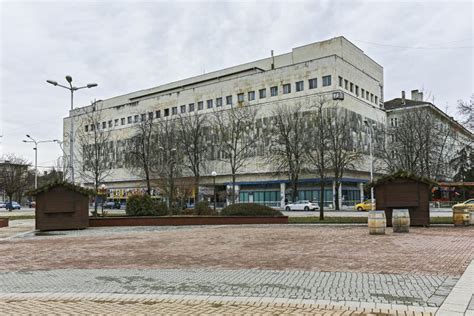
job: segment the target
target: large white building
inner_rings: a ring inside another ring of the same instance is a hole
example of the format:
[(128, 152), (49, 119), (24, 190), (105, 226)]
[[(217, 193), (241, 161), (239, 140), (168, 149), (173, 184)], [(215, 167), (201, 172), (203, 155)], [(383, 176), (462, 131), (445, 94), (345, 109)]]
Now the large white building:
[[(110, 130), (117, 143), (132, 136), (135, 124), (141, 120), (151, 118), (161, 120), (168, 119), (191, 112), (211, 113), (220, 110), (225, 110), (239, 103), (259, 108), (259, 118), (267, 117), (275, 105), (281, 103), (292, 104), (326, 95), (340, 99), (337, 104), (351, 112), (352, 122), (351, 130), (355, 141), (364, 152), (368, 153), (368, 138), (364, 120), (382, 129), (386, 124), (386, 114), (383, 108), (383, 68), (360, 49), (343, 37), (337, 37), (332, 39), (295, 48), (291, 52), (283, 54), (155, 87), (99, 101), (94, 105), (72, 110), (70, 116), (64, 119), (65, 145), (65, 152), (69, 152), (68, 145), (68, 134), (72, 116), (76, 135), (90, 132), (90, 126), (80, 124), (81, 116), (92, 110), (100, 111), (103, 121), (99, 128)], [(283, 202), (287, 193), (288, 180), (285, 174), (275, 174), (268, 165), (258, 163), (258, 156), (238, 174), (237, 182), (240, 201), (266, 202), (275, 206)], [(113, 194), (122, 194), (126, 191), (144, 187), (144, 182), (124, 167), (119, 146), (115, 146), (114, 152), (110, 155), (113, 167), (113, 174), (107, 179), (106, 184)], [(346, 170), (342, 186), (338, 189), (345, 201), (360, 201), (363, 197), (363, 184), (369, 180), (369, 164), (367, 159), (354, 170)], [(315, 174), (302, 174), (299, 187), (299, 198), (304, 199), (316, 199), (319, 192), (319, 180)], [(216, 182), (223, 190), (231, 181), (230, 172), (221, 164), (216, 164), (217, 174)], [(333, 201), (335, 189), (329, 176), (325, 198), (329, 203)], [(202, 185), (213, 183), (208, 170), (202, 178)], [(75, 159), (75, 169), (79, 168), (78, 159)], [(78, 151), (75, 147), (76, 156)]]

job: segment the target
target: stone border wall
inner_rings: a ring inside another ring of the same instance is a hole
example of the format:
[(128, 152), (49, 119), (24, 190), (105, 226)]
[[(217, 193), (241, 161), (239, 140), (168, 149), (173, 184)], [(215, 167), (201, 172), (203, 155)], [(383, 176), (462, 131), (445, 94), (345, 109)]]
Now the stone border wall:
[(0, 228), (4, 227), (8, 227), (9, 225), (9, 219), (7, 218), (0, 218)]
[(109, 217), (89, 218), (89, 227), (127, 226), (175, 226), (198, 225), (231, 225), (254, 224), (288, 224), (288, 216), (270, 217), (252, 217), (236, 216), (232, 217), (216, 216), (179, 216), (165, 217), (146, 216), (142, 217)]

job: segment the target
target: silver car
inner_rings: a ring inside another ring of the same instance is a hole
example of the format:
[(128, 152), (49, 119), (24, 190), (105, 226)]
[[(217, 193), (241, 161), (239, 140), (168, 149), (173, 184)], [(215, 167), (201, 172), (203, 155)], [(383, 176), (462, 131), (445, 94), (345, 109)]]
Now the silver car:
[(307, 200), (300, 200), (295, 202), (287, 204), (285, 207), (285, 211), (314, 211), (319, 209), (319, 205), (317, 203)]

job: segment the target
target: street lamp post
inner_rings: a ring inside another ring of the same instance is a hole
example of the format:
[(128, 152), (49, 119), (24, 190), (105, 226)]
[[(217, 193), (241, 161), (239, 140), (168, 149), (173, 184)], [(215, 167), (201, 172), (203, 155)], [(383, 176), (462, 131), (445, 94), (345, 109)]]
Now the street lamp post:
[(54, 142), (54, 140), (51, 140), (37, 141), (29, 135), (27, 133), (26, 137), (30, 139), (29, 141), (27, 140), (23, 140), (23, 142), (27, 143), (31, 142), (35, 144), (35, 147), (33, 148), (35, 151), (35, 189), (37, 189), (37, 176), (38, 172), (37, 167), (37, 163), (38, 145), (39, 143), (43, 143)]
[(213, 180), (213, 185), (214, 201), (214, 213), (216, 210), (216, 185), (215, 185), (217, 173), (216, 171), (212, 171), (211, 176), (212, 174)]
[(72, 86), (72, 77), (68, 75), (65, 77), (67, 82), (69, 83), (69, 87), (59, 84), (55, 81), (51, 80), (46, 80), (47, 83), (67, 89), (70, 91), (71, 110), (70, 135), (69, 134), (70, 142), (70, 157), (69, 161), (71, 172), (71, 182), (74, 183), (74, 169), (73, 156), (74, 134), (74, 121), (72, 116), (74, 91), (76, 91), (85, 88), (92, 88), (97, 86), (97, 84), (95, 83), (89, 83), (85, 86), (77, 87)]
[[(374, 125), (370, 126), (367, 120), (364, 120), (364, 124), (368, 127), (369, 133), (369, 144), (370, 164), (370, 178), (371, 184), (373, 181), (373, 155), (372, 140), (373, 126)], [(372, 184), (371, 189), (371, 210), (375, 210), (374, 195), (374, 188)]]
[[(168, 158), (167, 156), (166, 163), (166, 167), (169, 167), (169, 174), (168, 172), (169, 177), (168, 182), (169, 186), (168, 207), (172, 207), (173, 205), (173, 201), (174, 181), (173, 176), (174, 178), (174, 165), (176, 162), (174, 155), (176, 154), (177, 150), (176, 148), (171, 148), (169, 151), (170, 154)], [(164, 152), (166, 152), (164, 147), (163, 146), (159, 146), (159, 150), (161, 150)]]

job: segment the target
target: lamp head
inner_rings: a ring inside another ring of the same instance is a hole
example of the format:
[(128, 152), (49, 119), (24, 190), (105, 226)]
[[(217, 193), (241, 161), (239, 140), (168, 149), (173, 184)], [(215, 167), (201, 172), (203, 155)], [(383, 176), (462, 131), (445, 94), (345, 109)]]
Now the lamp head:
[(26, 137), (31, 138), (31, 136), (27, 134), (26, 133)]
[(88, 88), (96, 87), (97, 85), (97, 83), (88, 83), (87, 85), (87, 89)]
[(50, 80), (46, 80), (46, 82), (51, 84), (55, 86), (59, 85), (58, 84), (56, 81)]
[(26, 140), (22, 140), (22, 142), (26, 143), (28, 141)]
[(217, 175), (217, 172), (216, 171), (212, 171), (211, 175), (214, 177), (218, 176)]
[(72, 82), (72, 77), (69, 75), (68, 75), (65, 77), (69, 84), (70, 83)]

